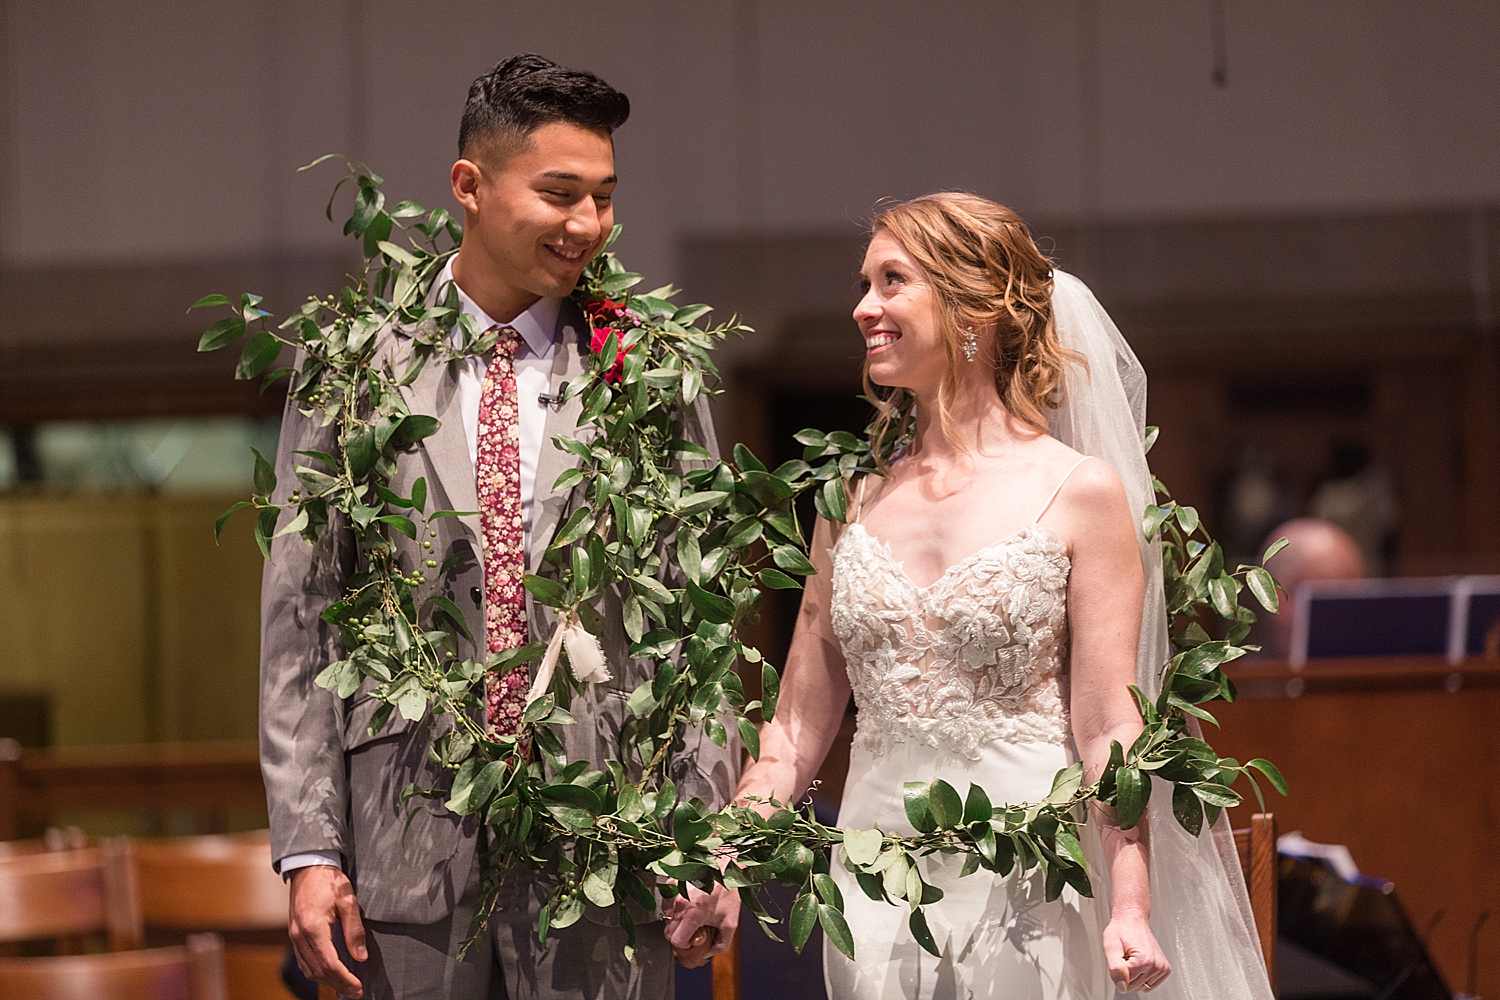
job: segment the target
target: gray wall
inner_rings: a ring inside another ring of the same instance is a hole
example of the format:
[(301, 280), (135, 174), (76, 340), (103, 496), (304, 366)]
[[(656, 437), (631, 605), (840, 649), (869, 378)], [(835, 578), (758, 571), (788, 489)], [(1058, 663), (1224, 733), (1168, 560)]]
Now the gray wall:
[[(0, 109), (0, 264), (12, 272), (339, 254), (341, 239), (320, 213), (337, 168), (297, 175), (294, 168), (326, 150), (361, 155), (386, 176), (392, 195), (447, 205), (446, 177), (467, 82), (505, 55), (531, 49), (598, 72), (631, 95), (636, 113), (618, 138), (624, 249), (632, 265), (663, 281), (678, 272), (683, 238), (748, 232), (847, 231), (879, 197), (967, 187), (1049, 219), (1212, 216), (1500, 202), (1500, 72), (1500, 5), (1472, 2), (1226, 0), (1227, 88), (1213, 87), (1210, 0), (978, 2), (743, 2), (397, 3), (386, 0), (5, 1)], [(6, 322), (0, 338), (26, 336)]]

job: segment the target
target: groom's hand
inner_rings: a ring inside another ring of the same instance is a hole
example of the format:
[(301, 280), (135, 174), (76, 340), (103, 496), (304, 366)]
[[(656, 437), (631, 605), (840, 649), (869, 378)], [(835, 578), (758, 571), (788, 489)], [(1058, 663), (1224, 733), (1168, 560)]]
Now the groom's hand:
[(685, 967), (691, 969), (700, 967), (714, 955), (725, 953), (731, 946), (739, 920), (741, 901), (737, 892), (716, 884), (712, 893), (706, 893), (689, 885), (687, 898), (676, 896), (664, 907), (667, 921), (664, 931), (678, 961)]
[(327, 865), (313, 865), (294, 870), (290, 876), (289, 933), (299, 967), (304, 975), (344, 996), (358, 999), (364, 994), (361, 983), (340, 960), (333, 943), (332, 928), (336, 923), (341, 925), (346, 946), (351, 957), (358, 962), (367, 961), (364, 930), (357, 901), (349, 879), (340, 869)]

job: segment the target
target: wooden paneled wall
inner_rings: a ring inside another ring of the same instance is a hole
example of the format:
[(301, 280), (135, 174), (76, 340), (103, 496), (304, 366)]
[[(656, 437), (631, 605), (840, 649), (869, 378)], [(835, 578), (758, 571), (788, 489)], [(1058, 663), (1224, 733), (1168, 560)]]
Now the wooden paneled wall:
[(219, 546), (213, 542), (213, 521), (235, 498), (85, 497), (0, 497), (0, 688), (45, 693), (50, 704), (52, 739), (59, 745), (133, 743), (151, 740), (249, 739), (256, 735), (260, 555), (251, 538), (249, 519), (232, 520)]

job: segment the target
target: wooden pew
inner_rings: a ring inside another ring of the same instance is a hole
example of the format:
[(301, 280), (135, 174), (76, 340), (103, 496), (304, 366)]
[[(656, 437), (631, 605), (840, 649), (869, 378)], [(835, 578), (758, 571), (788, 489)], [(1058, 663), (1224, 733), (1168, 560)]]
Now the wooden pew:
[[(1240, 691), (1236, 703), (1208, 705), (1222, 727), (1205, 726), (1205, 737), (1221, 754), (1243, 760), (1262, 756), (1279, 765), (1291, 788), (1284, 800), (1261, 781), (1280, 832), (1300, 831), (1312, 841), (1347, 845), (1363, 872), (1391, 880), (1413, 925), (1426, 928), (1442, 910), (1444, 915), (1426, 942), (1433, 960), (1449, 983), (1465, 982), (1470, 937), (1480, 914), (1500, 901), (1500, 784), (1500, 661), (1474, 658), (1451, 665), (1439, 656), (1312, 660), (1300, 671), (1281, 661), (1237, 661), (1226, 668)], [(1500, 937), (1487, 927), (1479, 937), (1479, 995), (1500, 994)], [(1257, 805), (1246, 787), (1247, 802), (1230, 813), (1233, 826), (1246, 828)]]

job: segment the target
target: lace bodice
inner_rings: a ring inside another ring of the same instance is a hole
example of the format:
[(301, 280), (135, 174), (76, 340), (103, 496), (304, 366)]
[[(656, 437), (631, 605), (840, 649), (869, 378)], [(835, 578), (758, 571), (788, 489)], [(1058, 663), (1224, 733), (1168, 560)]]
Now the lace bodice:
[(885, 546), (856, 522), (847, 528), (833, 548), (831, 620), (842, 647), (860, 717), (856, 741), (878, 756), (896, 742), (918, 741), (978, 760), (982, 745), (993, 741), (1062, 743), (1068, 738), (1067, 687), (1064, 664), (1067, 641), (1066, 594), (1070, 562), (1066, 546), (1053, 531), (1037, 523), (966, 558), (925, 589), (913, 584)]

